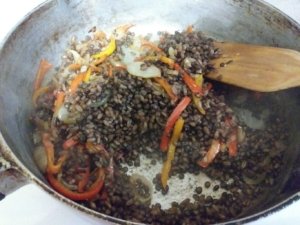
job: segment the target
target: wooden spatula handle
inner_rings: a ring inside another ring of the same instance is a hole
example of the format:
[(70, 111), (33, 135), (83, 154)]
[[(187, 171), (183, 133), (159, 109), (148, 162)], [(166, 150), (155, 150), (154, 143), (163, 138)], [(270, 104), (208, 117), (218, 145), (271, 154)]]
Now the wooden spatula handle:
[(276, 91), (298, 86), (300, 85), (300, 53), (297, 51), (288, 49), (264, 46), (234, 43), (224, 42), (216, 42), (215, 46), (220, 49), (222, 54), (221, 57), (212, 61), (216, 69), (207, 75), (209, 78), (237, 86), (256, 91), (267, 92)]

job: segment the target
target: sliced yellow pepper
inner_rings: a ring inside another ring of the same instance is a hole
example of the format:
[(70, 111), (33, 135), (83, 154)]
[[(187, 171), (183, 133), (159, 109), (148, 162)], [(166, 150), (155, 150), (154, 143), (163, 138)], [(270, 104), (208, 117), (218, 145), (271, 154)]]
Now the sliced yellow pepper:
[(160, 59), (160, 61), (168, 65), (172, 68), (173, 68), (175, 63), (174, 60), (165, 56), (161, 56)]
[[(202, 105), (201, 98), (201, 96), (199, 96), (199, 97), (194, 94), (193, 93), (192, 99), (194, 104), (201, 114), (205, 115), (206, 113)], [(195, 82), (198, 86), (202, 87), (203, 83), (203, 75), (201, 74), (199, 74), (195, 76)]]
[(110, 42), (109, 43), (106, 48), (102, 51), (93, 55), (91, 55), (93, 56), (91, 57), (96, 59), (110, 56), (116, 49), (116, 42), (115, 38), (111, 38)]
[(169, 180), (169, 174), (171, 169), (172, 161), (174, 160), (176, 145), (180, 137), (183, 128), (184, 122), (184, 120), (181, 116), (176, 122), (174, 128), (167, 154), (167, 160), (164, 162), (161, 175), (161, 182), (164, 189), (166, 189), (168, 178)]
[(89, 82), (92, 71), (90, 67), (89, 67), (84, 77), (83, 81), (86, 83), (88, 83)]

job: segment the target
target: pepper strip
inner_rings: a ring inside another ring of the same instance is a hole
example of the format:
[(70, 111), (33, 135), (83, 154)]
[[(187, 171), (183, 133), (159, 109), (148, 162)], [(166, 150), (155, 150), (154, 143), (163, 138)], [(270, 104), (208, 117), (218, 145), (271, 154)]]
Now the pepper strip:
[(68, 67), (68, 70), (73, 71), (79, 70), (80, 69), (82, 65), (78, 63), (72, 63), (74, 64), (70, 64)]
[(213, 161), (218, 153), (219, 153), (221, 145), (220, 141), (216, 140), (212, 140), (212, 141), (211, 145), (206, 154), (203, 158), (203, 159), (197, 161), (197, 164), (202, 167), (205, 168)]
[(186, 96), (179, 102), (179, 103), (173, 111), (169, 117), (166, 124), (161, 140), (160, 147), (162, 151), (167, 151), (167, 150), (169, 146), (169, 136), (171, 131), (181, 114), (189, 104), (191, 100), (190, 97)]
[(86, 73), (79, 73), (71, 82), (69, 89), (69, 90), (72, 94), (75, 93), (79, 86), (83, 81), (85, 77)]
[(49, 133), (43, 133), (42, 136), (42, 141), (46, 152), (47, 160), (47, 172), (53, 174), (57, 174), (61, 169), (62, 165), (66, 159), (67, 158), (67, 154), (63, 154), (58, 160), (56, 165), (54, 162), (54, 146), (50, 139), (50, 137), (51, 137)]
[(61, 194), (68, 198), (72, 200), (79, 201), (86, 200), (90, 200), (96, 197), (97, 195), (101, 190), (103, 186), (105, 177), (105, 173), (103, 168), (98, 168), (97, 174), (97, 178), (93, 184), (91, 185), (89, 189), (81, 193), (76, 192), (71, 190), (66, 187), (51, 173), (47, 173), (47, 177), (49, 182), (53, 188)]
[(58, 111), (63, 104), (64, 103), (65, 93), (62, 91), (58, 91), (56, 94), (56, 99), (54, 103), (54, 115), (57, 115)]
[(176, 145), (179, 139), (183, 128), (184, 122), (184, 121), (181, 116), (176, 122), (174, 128), (174, 129), (170, 142), (169, 149), (168, 147), (167, 159), (164, 163), (162, 170), (161, 177), (161, 182), (164, 189), (166, 189), (168, 178), (169, 180), (169, 175), (171, 168), (172, 162), (174, 158), (175, 154)]
[(237, 156), (237, 129), (234, 129), (234, 130), (230, 135), (226, 144), (228, 148), (228, 150), (229, 156), (233, 156), (233, 157)]
[(115, 51), (116, 47), (116, 42), (115, 38), (112, 37), (109, 43), (106, 48), (102, 51), (93, 55), (92, 54), (92, 58), (97, 59), (105, 57), (105, 58), (109, 56)]
[(188, 87), (192, 92), (194, 94), (199, 95), (203, 95), (202, 87), (196, 84), (195, 80), (183, 69), (182, 69), (180, 65), (176, 63), (175, 62), (174, 60), (164, 56), (161, 56), (160, 59), (160, 61), (168, 65), (169, 65), (169, 67), (173, 68), (179, 72), (182, 76), (183, 80)]
[(50, 90), (50, 86), (44, 86), (46, 87), (41, 87), (38, 89), (34, 91), (32, 98), (32, 100), (34, 107), (37, 107), (37, 101), (40, 96), (46, 93)]
[(89, 82), (91, 75), (92, 71), (93, 70), (89, 67), (85, 74), (84, 78), (83, 79), (84, 82), (87, 83)]
[(167, 80), (161, 77), (155, 77), (157, 78), (153, 78), (155, 82), (156, 82), (161, 85), (171, 99), (171, 100), (175, 102), (179, 99), (178, 98), (174, 93), (172, 87), (168, 82)]
[(160, 48), (155, 44), (145, 39), (142, 39), (141, 42), (142, 42), (141, 47), (147, 47), (158, 53), (163, 53), (163, 50)]
[(38, 90), (40, 88), (44, 78), (46, 74), (52, 66), (52, 64), (50, 64), (47, 60), (43, 59), (40, 62), (38, 70), (36, 74), (36, 76), (34, 84), (34, 91)]
[[(196, 96), (194, 93), (192, 96), (193, 102), (196, 107), (201, 114), (205, 115), (206, 113), (202, 105), (201, 98), (201, 96)], [(203, 75), (201, 74), (199, 74), (195, 76), (195, 80), (196, 84), (200, 86), (201, 88), (203, 84)]]
[(88, 164), (87, 167), (85, 169), (84, 174), (83, 172), (81, 180), (78, 183), (78, 192), (84, 192), (84, 189), (85, 187), (88, 183), (90, 176), (90, 162), (88, 158), (87, 163)]
[(70, 138), (64, 141), (63, 145), (63, 149), (66, 150), (67, 150), (72, 147), (74, 146), (79, 142), (73, 137)]

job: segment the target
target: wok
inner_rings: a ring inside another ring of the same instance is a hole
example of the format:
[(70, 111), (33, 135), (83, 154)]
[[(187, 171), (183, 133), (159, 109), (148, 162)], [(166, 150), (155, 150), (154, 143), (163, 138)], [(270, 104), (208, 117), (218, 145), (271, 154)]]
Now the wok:
[[(95, 25), (105, 30), (110, 30), (120, 24), (129, 23), (138, 24), (136, 32), (147, 34), (163, 30), (170, 31), (181, 30), (191, 24), (197, 29), (216, 39), (283, 47), (300, 50), (300, 26), (285, 15), (260, 0), (217, 0), (213, 1), (197, 0), (167, 0), (163, 1), (155, 0), (149, 1), (119, 0), (115, 1), (103, 0), (51, 0), (41, 5), (25, 18), (12, 32), (3, 44), (0, 53), (0, 148), (0, 194), (2, 198), (17, 188), (28, 182), (34, 182), (55, 198), (88, 215), (92, 215), (101, 220), (124, 224), (128, 222), (91, 210), (60, 195), (49, 186), (46, 180), (33, 161), (32, 152), (33, 146), (31, 135), (32, 127), (28, 119), (32, 110), (31, 99), (33, 82), (36, 69), (41, 58), (45, 58), (55, 65), (59, 65), (61, 56), (70, 38), (75, 35), (82, 39), (89, 29)], [(268, 101), (259, 103), (262, 109), (278, 109), (278, 116), (285, 118), (289, 125), (287, 132), (289, 143), (286, 147), (284, 157), (284, 166), (278, 177), (278, 184), (254, 207), (250, 208), (237, 218), (233, 218), (228, 224), (248, 222), (270, 214), (299, 199), (300, 193), (300, 164), (299, 158), (300, 134), (299, 130), (300, 120), (300, 92), (297, 88), (285, 91), (268, 94)], [(230, 95), (228, 98), (234, 106), (234, 96), (250, 95), (252, 92), (228, 86)], [(243, 106), (250, 110), (254, 110), (258, 106), (246, 102)]]

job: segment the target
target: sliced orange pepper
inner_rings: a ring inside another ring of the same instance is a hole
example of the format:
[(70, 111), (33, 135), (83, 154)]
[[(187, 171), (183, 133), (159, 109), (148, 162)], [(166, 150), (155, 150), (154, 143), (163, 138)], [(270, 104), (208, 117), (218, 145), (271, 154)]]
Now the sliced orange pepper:
[(170, 133), (181, 114), (186, 108), (189, 104), (191, 100), (190, 97), (187, 96), (183, 98), (175, 108), (171, 114), (168, 119), (161, 139), (160, 148), (163, 151), (167, 151), (167, 150), (169, 146), (169, 137)]
[(181, 116), (176, 122), (175, 124), (173, 133), (171, 138), (170, 143), (168, 150), (167, 156), (167, 160), (164, 162), (161, 175), (161, 182), (164, 189), (166, 189), (168, 178), (169, 180), (169, 174), (171, 170), (171, 168), (172, 162), (175, 156), (175, 153), (176, 145), (179, 139), (183, 128), (184, 122), (184, 121)]
[(113, 77), (113, 68), (111, 64), (109, 64), (108, 67), (108, 75), (109, 77)]
[(193, 25), (189, 25), (186, 30), (187, 33), (192, 33), (193, 31)]
[(168, 82), (167, 80), (161, 77), (156, 77), (155, 79), (154, 77), (155, 82), (156, 82), (161, 85), (171, 99), (171, 100), (175, 102), (179, 99), (178, 98), (174, 93), (172, 87)]
[(42, 141), (46, 152), (47, 160), (47, 171), (53, 174), (57, 174), (61, 169), (62, 165), (66, 159), (67, 158), (67, 154), (64, 154), (58, 159), (56, 164), (54, 163), (55, 159), (54, 152), (54, 146), (50, 138), (51, 138), (50, 134), (48, 133), (43, 133), (42, 136)]
[(57, 114), (58, 111), (63, 104), (64, 103), (65, 93), (62, 91), (58, 91), (56, 95), (56, 99), (54, 103), (54, 114)]
[(70, 64), (68, 67), (68, 70), (73, 71), (79, 70), (81, 68), (81, 64), (76, 63), (72, 63), (74, 64)]
[(34, 107), (37, 107), (37, 101), (40, 96), (46, 93), (51, 90), (50, 86), (44, 86), (46, 87), (41, 87), (38, 89), (34, 91), (32, 98), (32, 100)]
[(226, 144), (228, 148), (229, 157), (230, 156), (234, 157), (237, 156), (237, 144), (238, 146), (237, 137), (237, 131), (235, 128), (234, 130), (230, 135)]
[(40, 62), (39, 67), (37, 71), (35, 80), (34, 85), (34, 91), (35, 91), (40, 88), (46, 74), (52, 66), (52, 64), (50, 64), (47, 60), (43, 59)]
[(125, 34), (131, 27), (135, 26), (134, 24), (130, 23), (128, 24), (121, 25), (116, 28), (115, 29), (116, 34)]
[(158, 53), (163, 53), (163, 50), (161, 49), (155, 44), (145, 39), (142, 39), (142, 42), (141, 47), (145, 47), (149, 48)]
[(72, 94), (76, 92), (79, 86), (83, 81), (85, 77), (86, 73), (79, 73), (71, 82), (69, 90)]

